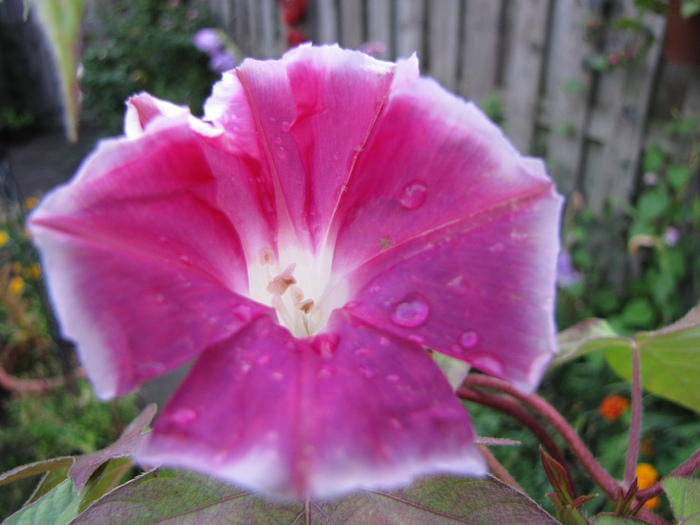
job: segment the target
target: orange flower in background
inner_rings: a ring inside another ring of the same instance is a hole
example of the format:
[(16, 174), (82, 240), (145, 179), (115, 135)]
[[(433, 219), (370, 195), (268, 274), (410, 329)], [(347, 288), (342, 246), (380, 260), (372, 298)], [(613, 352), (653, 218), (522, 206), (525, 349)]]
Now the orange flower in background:
[[(637, 483), (640, 490), (644, 490), (651, 487), (658, 481), (658, 473), (652, 465), (647, 463), (641, 463), (637, 465), (636, 470)], [(645, 502), (644, 507), (648, 509), (652, 509), (658, 506), (660, 502), (660, 498), (658, 496), (652, 498)]]
[(599, 407), (599, 411), (602, 417), (607, 421), (611, 422), (616, 420), (626, 411), (630, 404), (630, 402), (627, 398), (617, 395), (609, 395), (603, 399)]

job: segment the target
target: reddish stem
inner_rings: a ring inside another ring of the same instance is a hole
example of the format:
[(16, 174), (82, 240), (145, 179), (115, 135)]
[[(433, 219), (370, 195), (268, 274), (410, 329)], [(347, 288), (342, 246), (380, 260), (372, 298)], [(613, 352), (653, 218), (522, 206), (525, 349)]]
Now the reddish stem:
[(519, 402), (513, 399), (486, 393), (468, 388), (460, 387), (457, 391), (457, 395), (464, 400), (478, 403), (493, 408), (513, 417), (527, 427), (532, 433), (542, 444), (550, 455), (566, 468), (566, 461), (562, 452), (545, 428), (537, 419), (528, 412), (524, 410)]
[(618, 494), (619, 484), (597, 461), (580, 437), (557, 410), (542, 398), (535, 394), (525, 394), (521, 392), (508, 382), (489, 376), (478, 374), (470, 374), (465, 380), (464, 385), (468, 386), (493, 389), (510, 395), (523, 402), (546, 420), (562, 437), (579, 460), (581, 464), (595, 482), (611, 499), (615, 499)]
[(525, 492), (522, 488), (503, 465), (496, 458), (487, 447), (483, 445), (479, 445), (478, 447), (487, 464), (490, 471), (494, 476), (515, 489), (525, 494)]
[[(698, 449), (691, 457), (665, 477), (686, 477), (690, 476), (700, 469), (700, 449)], [(640, 499), (647, 499), (661, 494), (663, 490), (661, 483), (657, 483), (647, 489), (641, 491), (636, 495)]]
[(631, 411), (631, 418), (629, 434), (629, 442), (626, 459), (624, 479), (625, 487), (629, 487), (636, 476), (636, 469), (639, 452), (641, 436), (642, 412), (642, 394), (641, 377), (640, 354), (637, 344), (634, 342), (631, 350), (632, 360), (632, 388)]

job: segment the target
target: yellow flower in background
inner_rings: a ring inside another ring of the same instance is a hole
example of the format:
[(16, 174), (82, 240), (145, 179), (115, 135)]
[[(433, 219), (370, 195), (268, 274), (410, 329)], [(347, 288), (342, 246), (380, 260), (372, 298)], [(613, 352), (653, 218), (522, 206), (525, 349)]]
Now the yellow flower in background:
[(24, 207), (27, 211), (31, 210), (36, 207), (39, 201), (39, 200), (36, 196), (32, 196), (25, 199), (24, 203)]
[(10, 237), (8, 233), (4, 230), (0, 230), (0, 248), (5, 246), (9, 241)]
[(616, 420), (626, 411), (630, 404), (630, 402), (627, 398), (617, 395), (609, 395), (603, 399), (599, 407), (599, 411), (601, 415), (606, 421), (611, 422)]
[(11, 278), (8, 284), (9, 291), (15, 295), (20, 295), (24, 288), (25, 283), (23, 278), (19, 276), (14, 276), (16, 277)]
[(22, 274), (23, 270), (22, 264), (16, 261), (12, 262), (11, 269), (12, 274), (13, 274), (17, 275)]
[[(636, 468), (636, 474), (638, 486), (640, 490), (643, 490), (652, 487), (658, 480), (658, 473), (652, 465), (647, 463), (639, 463)], [(650, 499), (645, 502), (644, 507), (648, 509), (652, 509), (658, 506), (660, 502), (660, 498), (658, 496)]]
[(31, 279), (38, 280), (41, 275), (41, 266), (37, 263), (32, 263), (27, 267), (26, 267), (24, 272), (27, 277)]

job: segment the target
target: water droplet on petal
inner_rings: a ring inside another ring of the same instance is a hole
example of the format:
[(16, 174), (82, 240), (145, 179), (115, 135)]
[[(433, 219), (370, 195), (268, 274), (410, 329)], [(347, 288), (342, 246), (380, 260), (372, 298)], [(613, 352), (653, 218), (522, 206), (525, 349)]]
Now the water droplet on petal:
[(498, 242), (489, 247), (489, 250), (491, 253), (498, 254), (502, 253), (505, 249), (504, 243)]
[(282, 143), (282, 138), (281, 136), (277, 136), (275, 139), (275, 143), (279, 145), (280, 144)]
[(460, 294), (465, 294), (469, 292), (469, 284), (467, 278), (463, 275), (459, 275), (448, 281), (447, 286), (454, 292)]
[(257, 358), (256, 361), (259, 365), (265, 365), (269, 363), (270, 361), (270, 357), (266, 355), (262, 355)]
[(419, 296), (411, 300), (399, 303), (394, 310), (391, 316), (391, 321), (400, 326), (407, 327), (417, 327), (425, 323), (428, 318), (430, 311), (430, 307), (426, 300)]
[(287, 131), (288, 133), (291, 128), (291, 126), (290, 122), (286, 121), (283, 121), (281, 125), (281, 127), (282, 131), (286, 133)]
[(277, 150), (277, 156), (281, 159), (286, 159), (287, 157), (287, 150), (283, 146), (279, 146)]
[(334, 375), (336, 371), (336, 367), (329, 365), (324, 365), (319, 368), (317, 372), (317, 376), (320, 378), (328, 378)]
[(389, 421), (390, 426), (395, 429), (397, 429), (397, 430), (402, 428), (402, 425), (400, 421), (396, 418), (390, 418)]
[(376, 378), (376, 372), (371, 368), (364, 366), (359, 366), (358, 370), (362, 376), (369, 380), (374, 378), (375, 376)]
[(339, 160), (340, 156), (340, 151), (336, 150), (333, 154), (333, 159), (335, 160)]
[(465, 359), (473, 366), (484, 372), (498, 377), (502, 377), (504, 372), (504, 367), (502, 363), (492, 356), (484, 354), (479, 354), (471, 355), (472, 354), (465, 356)]
[(284, 380), (284, 376), (280, 371), (276, 371), (271, 374), (271, 378), (276, 381), (281, 381), (283, 378)]
[(386, 376), (388, 381), (393, 383), (397, 383), (399, 380), (400, 379), (398, 375), (393, 373)]
[(245, 374), (249, 372), (251, 368), (251, 364), (247, 362), (242, 362), (241, 365), (241, 372)]
[(198, 414), (195, 410), (188, 408), (182, 408), (177, 410), (170, 416), (171, 420), (180, 425), (186, 425), (192, 423), (198, 419)]
[(370, 351), (368, 348), (364, 347), (360, 347), (355, 350), (355, 355), (359, 357), (365, 357), (369, 355)]
[(192, 263), (191, 259), (186, 255), (180, 255), (179, 258), (182, 262), (186, 264), (191, 265)]
[(416, 180), (408, 183), (403, 189), (399, 198), (399, 203), (405, 208), (411, 210), (416, 209), (423, 205), (427, 197), (427, 186), (421, 181)]
[(477, 333), (473, 331), (465, 331), (460, 338), (460, 343), (463, 347), (467, 348), (471, 348), (477, 344), (479, 339)]
[(409, 340), (418, 344), (422, 344), (425, 342), (425, 338), (422, 336), (416, 334), (412, 334), (408, 336), (408, 340)]

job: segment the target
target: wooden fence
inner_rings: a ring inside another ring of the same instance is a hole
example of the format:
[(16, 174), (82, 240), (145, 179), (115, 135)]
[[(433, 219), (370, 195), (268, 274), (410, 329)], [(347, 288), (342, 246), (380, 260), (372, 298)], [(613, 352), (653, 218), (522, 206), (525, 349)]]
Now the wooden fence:
[[(679, 115), (700, 117), (700, 67), (666, 64), (661, 51), (667, 17), (648, 13), (643, 20), (643, 32), (613, 30), (611, 21), (637, 15), (633, 0), (309, 0), (307, 15), (302, 28), (314, 43), (339, 43), (342, 47), (357, 48), (370, 41), (382, 42), (386, 49), (380, 58), (395, 59), (417, 52), (423, 74), (433, 76), (449, 89), (484, 106), (501, 105), (502, 122), (509, 137), (521, 151), (544, 157), (561, 191), (566, 194), (579, 189), (592, 209), (601, 211), (606, 201), (630, 201), (639, 183), (641, 153), (647, 143), (663, 140), (659, 130), (673, 112)], [(249, 56), (261, 58), (279, 56), (285, 47), (285, 30), (276, 0), (208, 0), (213, 15)], [(637, 53), (641, 58), (602, 72), (587, 65), (597, 52), (614, 53), (623, 46), (640, 48), (645, 32), (652, 36), (648, 51)]]

